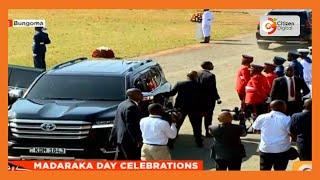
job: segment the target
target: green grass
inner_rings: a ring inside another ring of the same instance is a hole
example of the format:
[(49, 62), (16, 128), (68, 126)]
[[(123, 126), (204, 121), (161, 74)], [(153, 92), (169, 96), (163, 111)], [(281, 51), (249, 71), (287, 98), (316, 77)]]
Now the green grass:
[[(199, 43), (195, 38), (195, 24), (189, 21), (192, 14), (197, 11), (193, 9), (167, 10), (131, 10), (127, 9), (73, 10), (19, 10), (15, 9), (9, 11), (9, 19), (45, 19), (52, 44), (47, 46), (46, 60), (49, 67), (72, 58), (84, 56), (89, 58), (94, 49), (101, 46), (106, 46), (111, 48), (115, 51), (116, 57), (123, 58), (134, 57), (159, 51)], [(215, 22), (213, 28), (213, 39), (220, 40), (229, 37), (254, 31), (258, 20), (258, 15), (254, 13), (244, 13), (239, 10), (224, 10), (220, 12), (215, 12)], [(33, 66), (31, 46), (34, 32), (33, 28), (9, 28), (8, 40), (9, 44), (9, 64), (15, 64), (27, 66)]]

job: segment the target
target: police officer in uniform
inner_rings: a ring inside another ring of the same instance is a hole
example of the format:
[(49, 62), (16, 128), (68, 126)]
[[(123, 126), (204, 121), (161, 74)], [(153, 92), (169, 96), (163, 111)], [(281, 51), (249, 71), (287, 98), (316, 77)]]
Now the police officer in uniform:
[(46, 44), (50, 44), (51, 42), (49, 38), (48, 34), (43, 31), (45, 29), (42, 27), (35, 27), (35, 34), (33, 38), (33, 48), (32, 46), (33, 54), (34, 66), (35, 68), (46, 69), (45, 57), (46, 49)]
[(304, 71), (303, 67), (299, 62), (297, 59), (301, 56), (300, 55), (298, 52), (294, 51), (290, 51), (289, 53), (288, 51), (288, 56), (289, 66), (293, 67), (294, 71), (294, 76), (295, 76), (302, 79), (304, 78), (303, 75), (303, 71)]
[(284, 76), (285, 72), (284, 74), (284, 68), (283, 64), (285, 63), (286, 59), (283, 58), (278, 56), (275, 56), (273, 60), (274, 64), (276, 65), (275, 72), (277, 76), (277, 77), (281, 77)]

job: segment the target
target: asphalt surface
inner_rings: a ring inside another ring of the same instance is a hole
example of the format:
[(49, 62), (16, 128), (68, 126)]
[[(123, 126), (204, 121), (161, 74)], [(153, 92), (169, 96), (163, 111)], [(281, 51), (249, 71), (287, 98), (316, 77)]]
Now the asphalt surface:
[[(273, 57), (276, 56), (287, 57), (287, 52), (299, 48), (308, 47), (304, 45), (292, 45), (284, 46), (277, 44), (272, 44), (268, 50), (259, 49), (256, 43), (255, 33), (218, 41), (213, 41), (209, 44), (201, 44), (165, 51), (150, 55), (143, 56), (145, 57), (149, 57), (161, 64), (165, 73), (167, 79), (173, 85), (178, 81), (185, 80), (188, 72), (192, 70), (200, 70), (201, 61), (208, 60), (212, 61), (215, 67), (213, 72), (216, 76), (217, 80), (217, 87), (222, 101), (222, 105), (217, 105), (214, 114), (214, 123), (218, 123), (216, 116), (222, 109), (229, 108), (229, 109), (239, 105), (239, 101), (235, 89), (235, 77), (237, 69), (240, 67), (241, 59), (241, 54), (248, 54), (254, 56), (254, 64), (262, 64), (265, 62), (272, 62)], [(198, 148), (194, 142), (191, 125), (188, 119), (186, 119), (180, 131), (179, 136), (175, 143), (175, 147), (172, 151), (172, 159), (181, 159), (204, 160), (204, 168), (208, 170), (215, 170), (215, 163), (210, 157), (212, 143), (211, 139), (205, 138), (205, 146), (202, 148)], [(245, 147), (247, 153), (247, 157), (243, 159), (242, 170), (259, 170), (259, 164), (258, 145), (260, 140), (260, 136), (250, 134), (243, 138), (242, 141)], [(291, 169), (291, 165), (290, 163), (287, 169)], [(204, 126), (202, 132), (204, 135)]]

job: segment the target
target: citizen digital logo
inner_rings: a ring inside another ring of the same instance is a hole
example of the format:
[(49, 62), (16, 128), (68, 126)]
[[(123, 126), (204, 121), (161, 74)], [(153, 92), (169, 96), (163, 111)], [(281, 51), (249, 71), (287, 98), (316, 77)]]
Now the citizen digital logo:
[(300, 34), (300, 17), (298, 16), (264, 16), (260, 18), (260, 32), (261, 36), (299, 36)]
[(14, 20), (10, 20), (8, 21), (9, 27), (45, 27), (45, 20), (28, 19), (16, 19)]
[(40, 128), (44, 131), (50, 132), (55, 130), (56, 129), (56, 125), (52, 123), (44, 123), (42, 124), (41, 124)]

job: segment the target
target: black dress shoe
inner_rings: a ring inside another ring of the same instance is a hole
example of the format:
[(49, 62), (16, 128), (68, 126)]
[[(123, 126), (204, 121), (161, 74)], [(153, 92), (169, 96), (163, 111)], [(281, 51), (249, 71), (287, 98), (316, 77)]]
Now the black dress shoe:
[(209, 133), (206, 133), (205, 137), (208, 138), (214, 137)]

